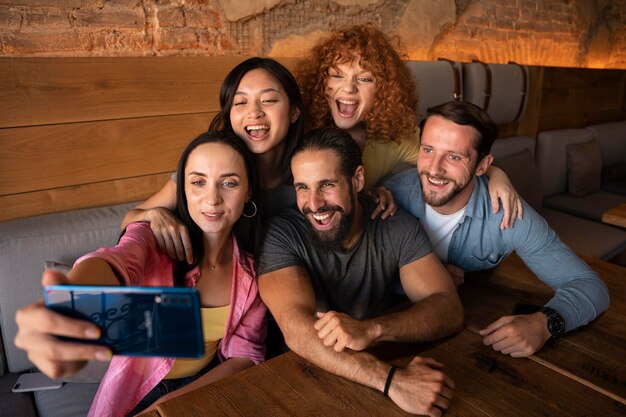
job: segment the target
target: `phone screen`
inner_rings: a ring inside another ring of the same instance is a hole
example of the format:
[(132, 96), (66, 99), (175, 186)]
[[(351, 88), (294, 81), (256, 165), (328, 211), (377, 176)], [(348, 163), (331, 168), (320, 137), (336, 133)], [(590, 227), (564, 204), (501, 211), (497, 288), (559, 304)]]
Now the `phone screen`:
[(94, 343), (110, 346), (114, 354), (140, 356), (161, 356), (195, 358), (200, 357), (204, 354), (204, 347), (198, 294), (196, 290), (191, 288), (145, 287), (123, 287), (58, 285), (45, 287), (44, 298), (47, 307), (65, 315), (93, 322), (101, 328), (103, 336)]

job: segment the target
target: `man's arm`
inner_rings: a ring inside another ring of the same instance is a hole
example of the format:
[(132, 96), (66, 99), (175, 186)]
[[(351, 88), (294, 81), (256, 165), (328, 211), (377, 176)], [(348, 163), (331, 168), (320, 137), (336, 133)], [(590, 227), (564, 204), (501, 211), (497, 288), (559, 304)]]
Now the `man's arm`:
[(403, 341), (429, 341), (438, 339), (459, 330), (463, 323), (463, 308), (454, 284), (448, 272), (433, 252), (419, 259), (404, 266), (400, 270), (400, 278), (404, 292), (415, 305), (405, 311), (383, 316), (377, 319), (385, 330), (378, 340)]
[[(383, 391), (391, 365), (379, 360), (369, 353), (346, 350), (339, 352), (324, 346), (314, 327), (315, 297), (307, 272), (301, 266), (292, 266), (261, 275), (258, 280), (261, 297), (271, 311), (283, 333), (287, 344), (294, 352), (327, 371), (358, 383)], [(415, 358), (406, 368), (398, 370), (393, 378), (389, 394), (390, 398), (405, 411), (413, 413), (440, 416), (442, 409), (446, 409), (453, 394), (454, 383), (440, 370), (441, 365), (430, 359)]]
[[(542, 217), (529, 207), (525, 205), (523, 219), (518, 221), (515, 227), (503, 232), (503, 237), (538, 278), (556, 291), (555, 296), (544, 306), (552, 308), (562, 316), (565, 322), (565, 332), (586, 324), (603, 312), (609, 306), (609, 296), (607, 287), (597, 274), (568, 247), (562, 242)], [(540, 312), (528, 315), (503, 316), (480, 331), (486, 345), (490, 345), (496, 350), (514, 357), (525, 357), (537, 352), (550, 337), (547, 327), (546, 315)]]
[(321, 319), (314, 325), (325, 346), (333, 346), (337, 352), (347, 348), (354, 350), (362, 350), (379, 341), (418, 342), (435, 340), (448, 335), (459, 329), (463, 322), (463, 311), (461, 303), (449, 274), (433, 252), (402, 267), (400, 271), (400, 278), (404, 292), (414, 304), (407, 309), (362, 321), (355, 320), (347, 315), (333, 311), (318, 315)]

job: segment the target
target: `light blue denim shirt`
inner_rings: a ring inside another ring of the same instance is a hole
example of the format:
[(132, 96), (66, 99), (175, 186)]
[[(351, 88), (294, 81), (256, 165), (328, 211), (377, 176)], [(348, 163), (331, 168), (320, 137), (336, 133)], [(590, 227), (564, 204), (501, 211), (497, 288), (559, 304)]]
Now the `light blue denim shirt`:
[[(555, 296), (545, 305), (556, 310), (565, 319), (566, 332), (586, 324), (607, 309), (610, 301), (607, 287), (597, 274), (566, 245), (562, 242), (541, 216), (523, 200), (523, 219), (517, 219), (513, 227), (501, 231), (499, 227), (503, 215), (501, 210), (493, 215), (487, 185), (487, 179), (484, 175), (478, 178), (464, 214), (453, 234), (448, 251), (448, 263), (455, 265), (467, 272), (477, 271), (495, 267), (511, 253), (515, 251), (536, 276), (555, 291)], [(419, 219), (424, 218), (425, 206), (418, 174), (415, 168), (391, 176), (381, 184), (391, 191), (399, 207), (409, 212)]]

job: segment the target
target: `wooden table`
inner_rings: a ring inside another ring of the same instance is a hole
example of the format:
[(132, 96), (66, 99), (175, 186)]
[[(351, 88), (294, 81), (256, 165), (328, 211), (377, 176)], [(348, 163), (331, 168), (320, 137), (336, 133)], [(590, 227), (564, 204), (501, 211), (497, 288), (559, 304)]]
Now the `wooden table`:
[[(382, 344), (371, 350), (380, 358), (403, 366), (415, 355), (434, 358), (445, 364), (445, 371), (456, 383), (455, 397), (445, 416), (626, 416), (626, 268), (593, 259), (585, 259), (603, 278), (611, 291), (612, 305), (605, 313), (590, 325), (546, 346), (536, 355), (529, 358), (514, 359), (485, 347), (476, 331), (501, 316), (510, 313), (517, 302), (542, 304), (551, 297), (550, 290), (535, 278), (517, 257), (512, 256), (494, 270), (470, 275), (459, 291), (466, 309), (466, 330), (437, 343), (421, 344)], [(162, 417), (191, 416), (402, 416), (407, 415), (379, 392), (327, 373), (293, 353), (287, 353), (243, 372), (164, 403), (157, 409)]]
[(626, 203), (623, 203), (613, 208), (604, 213), (602, 217), (602, 222), (624, 228), (626, 228)]

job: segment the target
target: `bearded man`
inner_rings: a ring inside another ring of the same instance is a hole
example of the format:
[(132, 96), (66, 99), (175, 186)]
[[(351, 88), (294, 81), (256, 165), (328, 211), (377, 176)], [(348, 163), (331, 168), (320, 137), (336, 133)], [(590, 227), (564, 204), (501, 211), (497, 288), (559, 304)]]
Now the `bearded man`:
[[(262, 248), (258, 273), (260, 293), (283, 333), (287, 344), (294, 352), (330, 372), (381, 391), (407, 412), (437, 416), (448, 407), (455, 383), (441, 371), (442, 365), (430, 358), (415, 357), (406, 367), (398, 369), (364, 351), (373, 343), (380, 341), (424, 342), (444, 337), (459, 329), (463, 320), (462, 307), (450, 275), (437, 258), (418, 220), (401, 210), (384, 220), (370, 218), (376, 204), (359, 194), (365, 183), (360, 150), (349, 134), (336, 127), (316, 129), (306, 135), (293, 153), (291, 165), (298, 208), (285, 211), (271, 221)], [(390, 313), (393, 284), (399, 280), (411, 303), (406, 309)]]
[(566, 332), (588, 323), (608, 308), (609, 302), (608, 289), (598, 275), (568, 247), (559, 238), (542, 217), (523, 200), (523, 218), (517, 220), (512, 228), (504, 229), (500, 227), (502, 214), (493, 212), (488, 194), (486, 172), (493, 160), (490, 149), (498, 134), (498, 127), (482, 109), (468, 102), (452, 101), (429, 109), (421, 127), (421, 139), (417, 168), (394, 175), (382, 184), (393, 193), (397, 204), (420, 220), (426, 231), (440, 260), (446, 265), (457, 285), (463, 282), (465, 272), (494, 268), (514, 250), (539, 279), (556, 291), (554, 297), (531, 314), (515, 314), (502, 317), (480, 331), (485, 344), (502, 353), (517, 358), (531, 355), (541, 348), (548, 339), (560, 337)]

